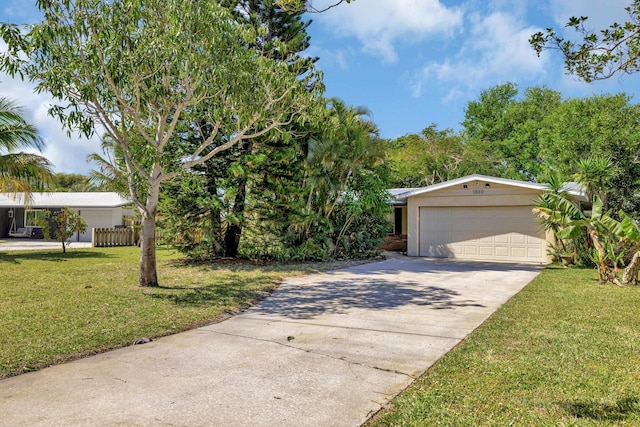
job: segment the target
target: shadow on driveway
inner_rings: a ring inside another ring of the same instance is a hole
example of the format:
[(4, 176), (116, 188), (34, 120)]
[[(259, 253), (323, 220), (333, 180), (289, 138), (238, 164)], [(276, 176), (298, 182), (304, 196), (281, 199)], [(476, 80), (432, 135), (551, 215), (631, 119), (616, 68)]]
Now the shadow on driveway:
[(417, 282), (407, 282), (399, 283), (387, 280), (369, 279), (362, 280), (356, 279), (335, 281), (325, 281), (317, 283), (312, 287), (301, 285), (287, 285), (276, 292), (260, 304), (257, 308), (262, 314), (273, 315), (279, 315), (295, 319), (309, 319), (322, 314), (345, 314), (351, 309), (390, 309), (408, 305), (425, 306), (440, 310), (453, 309), (457, 307), (483, 306), (471, 300), (460, 301), (455, 299), (461, 294), (456, 291), (432, 285), (425, 286)]

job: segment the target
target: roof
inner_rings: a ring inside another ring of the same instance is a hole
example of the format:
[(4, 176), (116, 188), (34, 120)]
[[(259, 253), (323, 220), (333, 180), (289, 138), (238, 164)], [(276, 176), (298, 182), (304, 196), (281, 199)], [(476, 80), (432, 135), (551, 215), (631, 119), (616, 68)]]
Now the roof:
[[(29, 204), (29, 208), (60, 208), (64, 207), (81, 208), (112, 208), (125, 206), (132, 203), (115, 192), (51, 192), (49, 193), (32, 193), (31, 201)], [(0, 193), (0, 207), (9, 208), (19, 208), (24, 207), (24, 193), (16, 193), (14, 196), (7, 193)]]
[(402, 197), (407, 193), (417, 190), (417, 188), (393, 188), (387, 190), (390, 196), (390, 203), (395, 206), (402, 206), (406, 205), (406, 200)]
[[(444, 189), (477, 181), (493, 184), (499, 184), (540, 191), (544, 191), (549, 189), (548, 185), (543, 183), (538, 183), (501, 178), (477, 174), (474, 174), (425, 187), (414, 189), (404, 189), (407, 191), (398, 191), (395, 195), (396, 200), (405, 202), (407, 198), (428, 193), (435, 191)], [(588, 198), (583, 187), (576, 183), (571, 182), (564, 185), (563, 190), (568, 192), (570, 195), (579, 200), (588, 201)], [(396, 190), (403, 190), (401, 189), (393, 189)]]

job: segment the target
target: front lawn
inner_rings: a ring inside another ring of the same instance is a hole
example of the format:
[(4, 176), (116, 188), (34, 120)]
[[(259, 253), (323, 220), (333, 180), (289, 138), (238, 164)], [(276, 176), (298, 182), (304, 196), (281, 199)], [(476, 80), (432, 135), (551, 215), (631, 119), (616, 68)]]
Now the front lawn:
[(552, 265), (463, 342), (438, 362), (392, 403), (391, 407), (374, 418), (367, 426), (536, 426), (640, 425), (640, 287), (619, 288), (611, 285), (598, 285), (596, 270), (583, 269), (563, 269)]
[(243, 262), (223, 262), (212, 265), (186, 265), (173, 250), (158, 249), (158, 272), (162, 288), (142, 289), (137, 286), (139, 254), (139, 248), (76, 249), (72, 246), (65, 256), (61, 251), (0, 252), (0, 379), (102, 351), (132, 344), (137, 338), (167, 335), (216, 321), (228, 313), (235, 312), (259, 300), (276, 288), (283, 278), (308, 272), (343, 266), (348, 262), (325, 264), (269, 265), (261, 266)]

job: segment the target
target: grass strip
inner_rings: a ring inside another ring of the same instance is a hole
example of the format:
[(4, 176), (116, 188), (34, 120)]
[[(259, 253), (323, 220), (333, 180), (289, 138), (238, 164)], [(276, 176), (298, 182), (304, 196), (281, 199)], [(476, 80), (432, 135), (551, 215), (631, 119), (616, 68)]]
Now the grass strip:
[(439, 361), (366, 426), (593, 426), (597, 425), (640, 426), (640, 287), (621, 288), (598, 284), (596, 271), (587, 269), (563, 269), (553, 265), (547, 269), (464, 341)]

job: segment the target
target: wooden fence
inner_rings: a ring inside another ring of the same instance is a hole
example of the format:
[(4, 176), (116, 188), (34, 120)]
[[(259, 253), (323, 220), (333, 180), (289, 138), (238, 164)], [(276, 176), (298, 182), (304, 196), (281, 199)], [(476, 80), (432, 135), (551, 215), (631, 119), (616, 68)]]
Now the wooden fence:
[(92, 228), (92, 246), (96, 247), (133, 246), (137, 245), (138, 236), (136, 230), (132, 227), (125, 228)]

